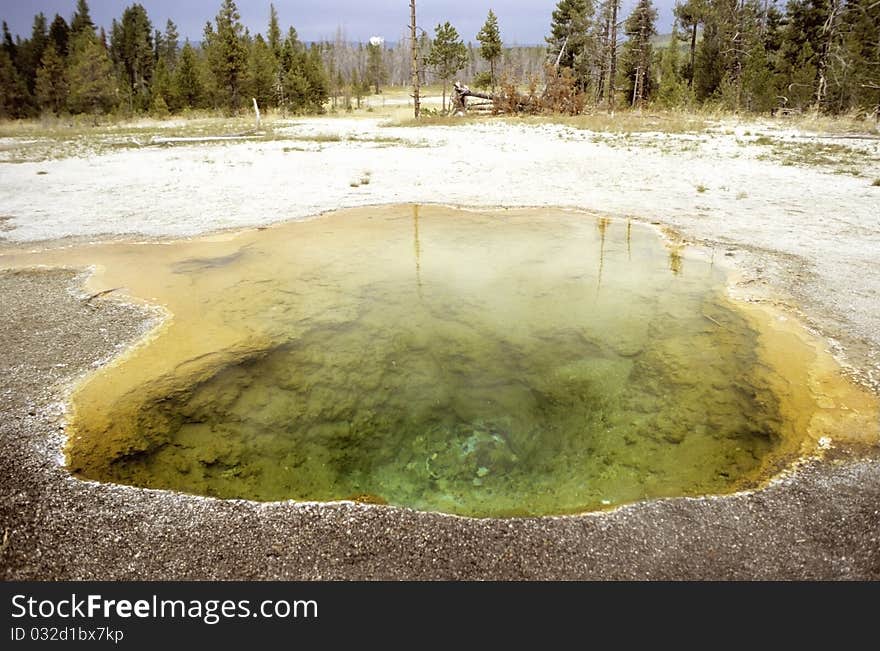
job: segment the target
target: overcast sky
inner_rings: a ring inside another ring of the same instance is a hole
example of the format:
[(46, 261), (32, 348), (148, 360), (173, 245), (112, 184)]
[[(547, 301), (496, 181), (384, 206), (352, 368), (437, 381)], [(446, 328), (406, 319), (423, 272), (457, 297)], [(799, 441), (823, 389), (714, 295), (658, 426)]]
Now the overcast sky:
[[(409, 22), (409, 0), (274, 0), (284, 31), (290, 24), (296, 28), (302, 40), (313, 41), (333, 38), (338, 26), (342, 27), (350, 40), (366, 41), (372, 35), (380, 35), (390, 41), (397, 41)], [(450, 20), (466, 42), (474, 41), (490, 7), (497, 13), (505, 44), (541, 44), (549, 29), (550, 16), (557, 0), (417, 0), (419, 26), (431, 32), (438, 22)], [(154, 26), (163, 28), (168, 17), (176, 23), (182, 36), (196, 41), (200, 40), (205, 22), (216, 15), (222, 0), (141, 0)], [(7, 21), (13, 34), (29, 35), (34, 14), (41, 11), (51, 20), (56, 12), (69, 21), (77, 0), (0, 0), (0, 18)], [(265, 33), (269, 9), (269, 0), (239, 0), (237, 4), (244, 23), (251, 31)], [(97, 24), (106, 27), (132, 2), (119, 0), (88, 0), (92, 15)], [(659, 30), (667, 33), (671, 25), (673, 0), (653, 0), (660, 13)], [(623, 0), (624, 11), (627, 15), (637, 0)]]

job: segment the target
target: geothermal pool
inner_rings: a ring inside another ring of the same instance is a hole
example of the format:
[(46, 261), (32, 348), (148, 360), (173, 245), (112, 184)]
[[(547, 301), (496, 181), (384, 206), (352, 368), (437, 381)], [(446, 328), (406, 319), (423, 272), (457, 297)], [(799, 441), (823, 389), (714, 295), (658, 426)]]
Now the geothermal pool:
[(262, 500), (355, 500), (470, 516), (519, 516), (576, 513), (654, 497), (723, 493), (758, 484), (802, 451), (810, 429), (855, 393), (841, 382), (831, 406), (818, 399), (808, 380), (816, 351), (794, 335), (777, 336), (771, 347), (758, 316), (727, 298), (726, 276), (709, 253), (695, 256), (646, 225), (557, 210), (466, 211), (436, 206), (388, 206), (350, 210), (269, 228), (174, 242), (118, 242), (53, 253), (66, 264), (98, 266), (91, 287), (164, 306), (168, 318), (150, 337), (114, 363), (82, 381), (73, 394), (67, 460), (70, 470), (85, 478), (227, 498)]

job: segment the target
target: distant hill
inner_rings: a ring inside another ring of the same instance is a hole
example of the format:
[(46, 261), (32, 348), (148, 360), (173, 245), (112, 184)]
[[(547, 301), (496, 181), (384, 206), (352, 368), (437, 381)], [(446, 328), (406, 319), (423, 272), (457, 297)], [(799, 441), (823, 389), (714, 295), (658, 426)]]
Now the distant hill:
[(650, 40), (652, 45), (656, 48), (664, 48), (668, 46), (672, 38), (672, 33), (666, 34), (657, 34), (653, 36)]
[[(670, 46), (672, 40), (672, 36), (671, 32), (666, 34), (658, 34), (652, 37), (650, 41), (655, 50), (664, 49)], [(679, 40), (678, 45), (679, 51), (685, 53), (689, 51), (689, 42), (684, 40)], [(698, 40), (699, 42), (699, 35)]]

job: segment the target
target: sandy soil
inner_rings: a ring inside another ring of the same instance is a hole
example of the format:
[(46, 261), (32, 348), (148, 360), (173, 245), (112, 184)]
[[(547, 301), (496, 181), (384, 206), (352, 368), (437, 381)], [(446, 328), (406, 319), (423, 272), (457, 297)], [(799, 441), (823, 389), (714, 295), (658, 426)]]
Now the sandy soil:
[[(383, 128), (376, 119), (309, 119), (277, 128), (284, 140), (130, 149), (95, 156), (0, 165), (0, 234), (13, 249), (40, 240), (118, 235), (178, 236), (303, 217), (339, 207), (384, 203), (435, 202), (475, 206), (557, 205), (661, 223), (733, 260), (742, 274), (736, 291), (744, 297), (778, 302), (814, 326), (862, 383), (880, 392), (880, 212), (880, 142), (871, 139), (834, 141), (859, 151), (857, 175), (841, 174), (840, 165), (788, 164), (755, 140), (762, 133), (795, 146), (827, 141), (772, 125), (720, 125), (709, 134), (605, 136), (558, 125), (509, 125), (491, 122), (454, 127)], [(372, 506), (228, 502), (73, 480), (59, 466), (64, 394), (68, 382), (144, 332), (153, 316), (111, 301), (83, 302), (78, 278), (65, 272), (3, 274), (0, 297), (9, 310), (0, 327), (3, 409), (0, 443), (0, 525), (3, 535), (0, 575), (4, 578), (575, 578), (880, 578), (880, 451), (842, 449), (757, 493), (718, 498), (667, 500), (629, 506), (610, 514), (509, 521), (472, 520)], [(351, 185), (369, 172), (370, 184)]]

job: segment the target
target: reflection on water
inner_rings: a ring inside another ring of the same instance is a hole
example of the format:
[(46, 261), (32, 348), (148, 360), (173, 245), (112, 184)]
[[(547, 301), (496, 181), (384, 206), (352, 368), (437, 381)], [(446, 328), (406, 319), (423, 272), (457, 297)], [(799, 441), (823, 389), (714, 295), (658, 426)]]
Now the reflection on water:
[(757, 478), (771, 457), (800, 436), (806, 424), (784, 417), (792, 397), (776, 393), (779, 378), (759, 356), (757, 331), (724, 297), (721, 274), (699, 259), (675, 262), (654, 230), (623, 222), (549, 210), (484, 213), (406, 206), (354, 210), (256, 232), (170, 244), (117, 244), (65, 253), (70, 263), (101, 262), (103, 283), (126, 286), (133, 295), (165, 304), (173, 316), (156, 336), (112, 367), (91, 377), (75, 394), (69, 462), (75, 473), (91, 478), (226, 497), (323, 500), (350, 498), (476, 516), (568, 513), (657, 496), (727, 491)]
[(414, 246), (416, 281), (418, 290), (419, 298), (423, 300), (421, 270), (421, 248), (419, 236), (419, 205), (415, 204), (412, 206), (413, 220)]

